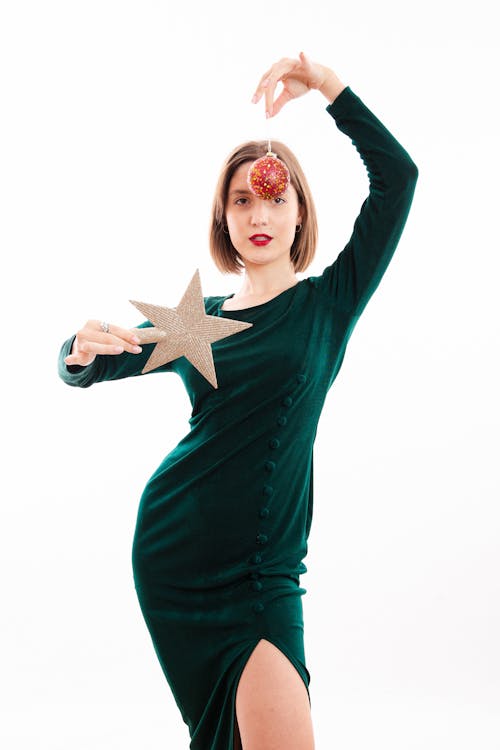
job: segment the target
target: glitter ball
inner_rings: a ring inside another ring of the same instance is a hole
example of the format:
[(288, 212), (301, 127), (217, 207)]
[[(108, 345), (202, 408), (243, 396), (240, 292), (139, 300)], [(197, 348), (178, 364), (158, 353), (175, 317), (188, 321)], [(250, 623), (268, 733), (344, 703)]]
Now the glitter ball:
[(287, 167), (282, 160), (272, 153), (269, 153), (264, 156), (256, 160), (249, 168), (247, 179), (248, 186), (253, 193), (260, 198), (269, 200), (279, 196), (286, 191), (290, 182), (290, 175)]

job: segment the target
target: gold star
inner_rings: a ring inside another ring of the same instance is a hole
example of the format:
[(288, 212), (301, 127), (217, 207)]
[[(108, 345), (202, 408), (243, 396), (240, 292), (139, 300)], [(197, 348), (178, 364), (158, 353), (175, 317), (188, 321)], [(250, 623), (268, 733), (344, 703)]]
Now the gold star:
[(154, 326), (145, 328), (133, 329), (142, 344), (157, 343), (141, 373), (145, 373), (184, 355), (191, 363), (211, 384), (214, 388), (218, 387), (211, 347), (211, 343), (232, 335), (252, 326), (254, 324), (206, 314), (202, 292), (199, 272), (197, 269), (179, 304), (175, 309), (129, 300), (133, 305), (143, 313)]

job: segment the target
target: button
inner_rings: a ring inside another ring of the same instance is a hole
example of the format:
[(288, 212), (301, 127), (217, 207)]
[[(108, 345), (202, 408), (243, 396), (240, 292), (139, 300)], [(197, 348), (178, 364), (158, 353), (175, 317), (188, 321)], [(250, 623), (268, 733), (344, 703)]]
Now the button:
[(275, 449), (279, 447), (280, 443), (279, 439), (277, 438), (273, 438), (271, 439), (270, 439), (268, 444), (271, 449)]
[(254, 554), (251, 559), (251, 563), (254, 564), (259, 564), (262, 562), (262, 558), (260, 554)]
[(263, 544), (267, 543), (268, 539), (268, 536), (265, 534), (259, 533), (256, 538), (257, 543), (259, 544)]
[(261, 591), (263, 587), (263, 584), (259, 581), (256, 580), (252, 582), (251, 587), (254, 591)]
[(293, 400), (291, 396), (285, 396), (282, 401), (282, 405), (286, 407), (290, 407), (293, 403)]
[(307, 379), (305, 375), (301, 373), (297, 375), (296, 378), (297, 383), (301, 384), (305, 383), (306, 379)]
[(269, 517), (269, 512), (270, 514), (269, 508), (265, 507), (264, 507), (260, 509), (259, 514), (260, 518), (264, 519), (265, 518)]
[(274, 490), (274, 489), (272, 486), (268, 485), (264, 485), (263, 489), (263, 493), (264, 495), (269, 497), (273, 494)]
[(275, 462), (268, 460), (270, 461), (266, 461), (264, 465), (265, 470), (270, 473), (273, 472), (276, 466)]
[(260, 613), (264, 611), (264, 605), (260, 602), (258, 602), (253, 605), (253, 609), (255, 613)]
[(279, 416), (277, 420), (277, 424), (280, 426), (285, 426), (287, 422), (287, 418), (284, 416)]

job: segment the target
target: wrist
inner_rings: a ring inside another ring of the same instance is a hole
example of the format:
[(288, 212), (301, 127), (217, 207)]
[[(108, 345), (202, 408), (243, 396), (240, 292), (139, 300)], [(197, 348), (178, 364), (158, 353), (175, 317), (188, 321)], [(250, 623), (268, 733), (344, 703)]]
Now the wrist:
[(322, 83), (318, 89), (328, 100), (330, 104), (331, 104), (346, 86), (339, 78), (333, 70), (326, 68), (325, 71), (325, 75)]

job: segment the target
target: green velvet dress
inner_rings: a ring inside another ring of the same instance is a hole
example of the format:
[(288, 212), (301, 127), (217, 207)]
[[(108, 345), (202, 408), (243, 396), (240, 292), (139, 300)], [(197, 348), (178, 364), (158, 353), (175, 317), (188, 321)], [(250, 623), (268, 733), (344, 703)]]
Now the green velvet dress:
[[(132, 551), (135, 588), (155, 650), (190, 735), (191, 750), (232, 750), (237, 682), (253, 649), (263, 637), (280, 649), (299, 673), (309, 693), (310, 676), (305, 661), (302, 598), (306, 591), (300, 584), (313, 512), (313, 445), (324, 400), (339, 371), (352, 330), (384, 274), (402, 234), (413, 198), (418, 171), (411, 157), (348, 85), (326, 109), (340, 131), (351, 139), (367, 169), (370, 186), (347, 245), (320, 275), (307, 277), (269, 301), (249, 308), (227, 311), (220, 309), (225, 299), (234, 295), (205, 297), (206, 314), (251, 322), (253, 326), (212, 345), (219, 387), (215, 390), (183, 356), (157, 369), (181, 376), (191, 402), (190, 431), (163, 460), (147, 483), (140, 501)], [(155, 344), (144, 345), (140, 355), (98, 356), (89, 367), (66, 366), (63, 360), (72, 347), (73, 336), (62, 345), (58, 373), (67, 384), (84, 388), (98, 382), (139, 375)]]

